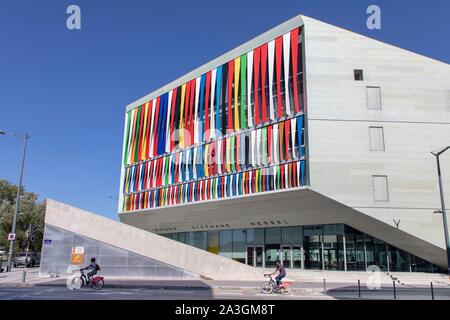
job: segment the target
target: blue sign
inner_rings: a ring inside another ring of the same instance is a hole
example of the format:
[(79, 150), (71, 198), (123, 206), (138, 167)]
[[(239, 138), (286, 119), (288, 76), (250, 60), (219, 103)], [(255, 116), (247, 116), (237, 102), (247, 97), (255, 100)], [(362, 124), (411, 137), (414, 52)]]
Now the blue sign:
[(50, 239), (44, 239), (44, 244), (52, 244), (52, 240)]

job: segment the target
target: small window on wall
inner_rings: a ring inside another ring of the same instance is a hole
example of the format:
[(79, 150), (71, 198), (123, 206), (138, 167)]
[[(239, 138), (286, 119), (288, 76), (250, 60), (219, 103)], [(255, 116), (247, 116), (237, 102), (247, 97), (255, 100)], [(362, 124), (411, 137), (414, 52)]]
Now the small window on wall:
[(369, 110), (380, 110), (382, 109), (381, 98), (381, 92), (380, 87), (367, 87), (367, 106)]
[(354, 72), (354, 77), (355, 81), (363, 81), (364, 79), (363, 74), (363, 70), (355, 69)]
[(383, 127), (369, 127), (370, 148), (371, 151), (385, 151), (384, 134), (384, 132)]
[(373, 180), (374, 200), (377, 201), (383, 202), (387, 202), (389, 201), (388, 180), (387, 176), (373, 176)]

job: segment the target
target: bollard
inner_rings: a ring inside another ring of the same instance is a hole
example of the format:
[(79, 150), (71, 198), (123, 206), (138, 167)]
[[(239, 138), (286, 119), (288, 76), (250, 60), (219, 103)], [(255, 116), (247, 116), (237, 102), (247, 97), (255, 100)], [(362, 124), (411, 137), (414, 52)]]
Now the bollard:
[(22, 277), (22, 281), (21, 279), (22, 284), (25, 283), (26, 279), (26, 270), (23, 270)]
[(324, 295), (326, 295), (327, 291), (326, 290), (326, 280), (324, 277), (323, 282), (323, 286), (324, 290), (322, 291), (324, 291)]
[(432, 300), (435, 300), (434, 291), (433, 283), (432, 282), (430, 283), (431, 287), (431, 292)]
[(360, 280), (358, 280), (358, 297), (361, 298), (361, 293)]
[(393, 281), (393, 285), (394, 299), (398, 298), (397, 297), (396, 292), (396, 288), (395, 281)]

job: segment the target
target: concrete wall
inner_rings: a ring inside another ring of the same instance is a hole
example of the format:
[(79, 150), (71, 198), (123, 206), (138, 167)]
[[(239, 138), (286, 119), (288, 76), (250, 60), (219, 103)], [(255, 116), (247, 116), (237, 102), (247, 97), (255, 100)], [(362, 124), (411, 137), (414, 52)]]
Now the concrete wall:
[(45, 221), (46, 225), (69, 231), (74, 234), (94, 240), (113, 247), (125, 250), (164, 265), (189, 273), (216, 280), (259, 280), (263, 279), (262, 273), (253, 268), (240, 263), (178, 242), (101, 216), (52, 200), (48, 199), (47, 204)]
[[(440, 205), (435, 159), (429, 152), (450, 144), (450, 66), (445, 64), (303, 16), (305, 27), (306, 67), (310, 177), (311, 189), (394, 226), (394, 220), (400, 220), (400, 229), (444, 248), (444, 239), (441, 215), (433, 213)], [(388, 175), (389, 202), (374, 202), (372, 175)], [(369, 138), (369, 126), (384, 127), (385, 151), (370, 151)], [(382, 110), (368, 110), (366, 86), (377, 86), (381, 88)], [(441, 157), (447, 200), (450, 199), (450, 153)], [(354, 81), (354, 69), (364, 69), (364, 81)]]

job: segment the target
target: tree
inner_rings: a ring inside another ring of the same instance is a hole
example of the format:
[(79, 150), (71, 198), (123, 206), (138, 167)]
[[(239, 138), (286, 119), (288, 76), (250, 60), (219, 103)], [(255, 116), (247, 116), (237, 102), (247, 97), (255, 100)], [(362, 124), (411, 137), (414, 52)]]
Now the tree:
[[(41, 251), (44, 228), (45, 208), (45, 201), (39, 201), (36, 193), (28, 192), (22, 187), (20, 198), (20, 203), (19, 212), (17, 217), (16, 234), (16, 240), (14, 246), (14, 253), (25, 251), (27, 238), (26, 233), (29, 223), (33, 224), (36, 231), (34, 241), (30, 242), (30, 251)], [(17, 186), (5, 180), (0, 180), (0, 247), (8, 251), (9, 247), (8, 235), (11, 231), (16, 198)]]

